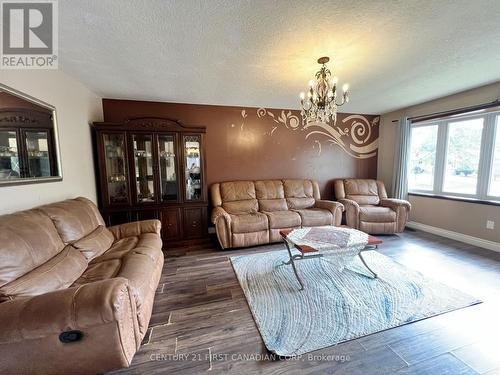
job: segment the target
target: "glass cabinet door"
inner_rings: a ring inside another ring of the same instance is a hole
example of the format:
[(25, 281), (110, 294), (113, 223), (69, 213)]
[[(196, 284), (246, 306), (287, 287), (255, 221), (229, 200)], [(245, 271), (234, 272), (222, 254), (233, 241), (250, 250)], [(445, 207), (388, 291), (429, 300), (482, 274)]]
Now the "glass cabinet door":
[(124, 204), (128, 203), (129, 199), (127, 176), (125, 144), (125, 133), (110, 133), (103, 135), (106, 172), (106, 179), (109, 204)]
[(51, 176), (51, 170), (49, 152), (49, 136), (48, 131), (25, 131), (24, 136), (26, 145), (27, 159), (27, 170), (26, 172), (28, 177), (47, 177)]
[(176, 164), (176, 140), (175, 135), (158, 135), (158, 146), (159, 168), (161, 201), (177, 201), (178, 197), (178, 186)]
[(184, 156), (185, 176), (185, 197), (187, 201), (202, 200), (202, 185), (201, 162), (201, 135), (189, 135), (183, 137)]
[(3, 179), (19, 179), (21, 176), (21, 172), (19, 160), (19, 156), (17, 142), (17, 131), (2, 130), (0, 133), (0, 177)]
[(142, 203), (151, 202), (155, 202), (155, 186), (153, 168), (153, 139), (152, 135), (134, 134), (132, 137), (134, 153), (137, 202)]

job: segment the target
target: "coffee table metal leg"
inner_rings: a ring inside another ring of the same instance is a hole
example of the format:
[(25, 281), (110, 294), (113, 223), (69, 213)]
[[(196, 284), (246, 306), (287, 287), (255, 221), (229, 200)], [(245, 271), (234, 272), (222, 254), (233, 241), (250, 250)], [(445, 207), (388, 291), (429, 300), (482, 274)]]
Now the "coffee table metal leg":
[(294, 256), (292, 255), (290, 247), (288, 242), (285, 238), (284, 240), (285, 244), (289, 254), (289, 262), (284, 263), (287, 264), (291, 264), (295, 275), (300, 285), (300, 289), (298, 290), (303, 290), (304, 288), (303, 282), (302, 281), (298, 273), (294, 260)]
[(373, 278), (377, 278), (378, 277), (376, 273), (369, 267), (362, 255), (362, 252), (359, 252), (359, 257), (364, 265), (370, 272), (373, 276)]

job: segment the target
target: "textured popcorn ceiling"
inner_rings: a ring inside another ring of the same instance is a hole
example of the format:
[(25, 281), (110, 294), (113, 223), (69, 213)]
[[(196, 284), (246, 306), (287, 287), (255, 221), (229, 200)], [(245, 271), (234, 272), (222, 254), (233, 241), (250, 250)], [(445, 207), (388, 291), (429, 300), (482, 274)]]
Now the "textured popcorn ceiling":
[(348, 82), (352, 89), (351, 102), (340, 110), (344, 112), (367, 113), (382, 113), (500, 80), (500, 0), (319, 1), (225, 0), (65, 0), (59, 1), (60, 17), (60, 67), (67, 73), (76, 77), (97, 93), (105, 97), (192, 103), (290, 108), (298, 108), (298, 93), (304, 90), (318, 67), (315, 59), (324, 55), (330, 56), (341, 84)]

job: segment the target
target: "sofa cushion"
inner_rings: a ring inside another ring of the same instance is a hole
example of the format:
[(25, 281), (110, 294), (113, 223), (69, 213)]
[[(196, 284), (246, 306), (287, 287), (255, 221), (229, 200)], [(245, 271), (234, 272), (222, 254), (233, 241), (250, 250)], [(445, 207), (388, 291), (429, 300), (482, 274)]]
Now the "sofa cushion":
[(303, 209), (313, 207), (315, 202), (315, 199), (319, 199), (319, 193), (316, 181), (309, 180), (297, 179), (292, 180), (288, 180), (284, 180), (283, 182), (285, 197), (289, 208), (294, 209)]
[(144, 233), (138, 236), (126, 237), (114, 243), (112, 247), (102, 255), (97, 257), (92, 260), (87, 269), (73, 285), (80, 285), (116, 277), (123, 277), (129, 280), (129, 284), (136, 304), (139, 327), (141, 335), (145, 334), (151, 313), (154, 294), (160, 278), (163, 262), (163, 254), (161, 250), (161, 240), (158, 234), (154, 233)]
[(68, 245), (62, 251), (46, 262), (28, 273), (5, 285), (0, 288), (0, 301), (11, 300), (20, 297), (34, 296), (69, 287), (83, 274), (87, 267), (87, 260), (82, 253), (70, 245)]
[(300, 215), (296, 212), (292, 211), (276, 211), (274, 212), (263, 212), (267, 215), (269, 222), (269, 227), (272, 229), (281, 229), (299, 227), (301, 226), (301, 219)]
[(280, 180), (260, 180), (255, 182), (254, 187), (255, 185), (256, 196), (258, 200), (265, 199), (284, 199), (284, 191), (283, 182)]
[(56, 227), (59, 234), (63, 241), (67, 244), (78, 240), (91, 233), (100, 225), (105, 226), (103, 219), (94, 203), (87, 199), (80, 197), (46, 205), (37, 208), (50, 217)]
[(380, 223), (395, 222), (396, 220), (396, 212), (391, 209), (387, 207), (373, 206), (361, 206), (359, 215), (360, 221), (369, 222), (376, 222)]
[(246, 200), (227, 202), (223, 202), (222, 206), (225, 210), (227, 212), (231, 214), (241, 214), (254, 213), (258, 211), (258, 202), (255, 198), (250, 200)]
[(256, 199), (256, 195), (255, 188), (253, 181), (233, 181), (231, 182), (224, 182), (220, 184), (221, 198), (223, 202), (238, 201), (243, 200)]
[(303, 198), (287, 198), (286, 200), (287, 204), (290, 209), (306, 209), (311, 208), (313, 207), (315, 203), (315, 199), (311, 197), (305, 197)]
[(289, 210), (285, 199), (284, 198), (284, 191), (283, 184), (281, 180), (266, 180), (264, 181), (255, 181), (255, 185), (256, 193), (259, 205), (259, 211), (284, 211)]
[(149, 257), (151, 261), (155, 263), (159, 261), (162, 256), (161, 247), (161, 240), (157, 234), (153, 233), (144, 233), (139, 236), (126, 237), (117, 241), (105, 252), (101, 255), (94, 258), (89, 264), (87, 269), (75, 283), (75, 285), (79, 285), (110, 278), (116, 277), (120, 271), (123, 259), (130, 254), (140, 254)]
[(89, 261), (96, 257), (102, 254), (110, 248), (114, 241), (114, 237), (112, 233), (105, 227), (100, 225), (92, 232), (88, 235), (77, 241), (73, 243), (73, 246), (79, 250)]
[(35, 209), (7, 215), (0, 216), (0, 287), (18, 278), (46, 262), (58, 254), (65, 246), (60, 237), (51, 219), (40, 211)]
[(317, 208), (312, 208), (310, 209), (294, 210), (300, 215), (302, 223), (302, 227), (314, 226), (329, 225), (334, 225), (333, 218), (333, 214), (329, 210)]
[(377, 182), (376, 180), (368, 179), (344, 179), (344, 185), (345, 197), (352, 200), (356, 201), (359, 205), (378, 205), (380, 200), (379, 197)]
[(104, 253), (100, 256), (95, 258), (90, 262), (91, 264), (101, 262), (105, 260), (116, 259), (121, 259), (125, 255), (135, 248), (138, 242), (138, 236), (134, 236), (132, 237), (126, 237), (114, 242), (112, 246)]
[(259, 211), (263, 212), (264, 211), (270, 212), (277, 211), (287, 211), (288, 207), (287, 203), (285, 199), (262, 199), (258, 201), (259, 205)]
[(233, 233), (245, 233), (256, 232), (269, 229), (267, 216), (265, 214), (258, 212), (250, 214), (234, 215), (230, 215), (231, 219), (231, 227)]
[(258, 212), (258, 204), (254, 184), (252, 181), (234, 181), (232, 182), (224, 182), (220, 184), (220, 193), (222, 202), (222, 206), (229, 214), (240, 214)]
[(313, 197), (313, 185), (311, 180), (295, 179), (287, 179), (283, 181), (285, 198), (298, 198)]

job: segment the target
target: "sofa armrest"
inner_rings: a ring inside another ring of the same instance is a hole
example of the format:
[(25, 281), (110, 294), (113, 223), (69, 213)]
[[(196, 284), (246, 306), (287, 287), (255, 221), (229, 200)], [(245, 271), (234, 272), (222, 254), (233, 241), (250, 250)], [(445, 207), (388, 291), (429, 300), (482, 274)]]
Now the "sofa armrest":
[(351, 209), (356, 211), (359, 212), (359, 205), (356, 201), (349, 199), (339, 199), (339, 202), (344, 206), (345, 210), (347, 210)]
[(230, 215), (221, 207), (220, 206), (218, 207), (213, 208), (211, 215), (211, 222), (214, 224), (216, 224), (219, 219), (222, 218), (226, 220), (230, 223), (231, 221)]
[(360, 208), (359, 204), (355, 201), (350, 199), (344, 199), (339, 199), (339, 202), (343, 204), (345, 208), (346, 216), (346, 222), (348, 226), (356, 229), (359, 228), (359, 214)]
[[(2, 326), (0, 333), (0, 356), (3, 362), (0, 369), (17, 369), (20, 374), (32, 359), (40, 366), (40, 373), (44, 373), (44, 365), (51, 366), (53, 373), (64, 373), (65, 368), (70, 374), (71, 368), (77, 369), (82, 355), (86, 355), (91, 362), (88, 368), (102, 372), (129, 365), (141, 341), (138, 331), (135, 304), (131, 295), (128, 282), (125, 278), (114, 278), (60, 290), (28, 298), (20, 298), (0, 304), (0, 319)], [(63, 343), (59, 340), (61, 332), (80, 330), (83, 338), (75, 342)], [(22, 352), (30, 354), (30, 361), (26, 361), (22, 356)]]
[(222, 207), (218, 206), (213, 208), (211, 215), (211, 222), (215, 225), (217, 237), (222, 248), (223, 249), (231, 247), (231, 233), (232, 235), (231, 226), (231, 218), (229, 214)]
[(333, 225), (338, 226), (341, 224), (342, 216), (342, 212), (344, 211), (344, 207), (341, 203), (333, 201), (325, 200), (316, 200), (315, 203), (314, 207), (317, 208), (325, 209), (331, 212), (333, 216)]
[(381, 199), (379, 205), (384, 207), (388, 207), (393, 209), (397, 209), (399, 207), (405, 207), (409, 212), (411, 209), (411, 203), (405, 200), (395, 199), (384, 198), (386, 199)]
[(144, 233), (153, 233), (160, 234), (161, 226), (161, 221), (154, 219), (150, 220), (147, 220), (132, 222), (114, 226), (108, 228), (113, 234), (116, 240), (123, 238), (128, 237), (138, 236)]
[(396, 212), (396, 232), (403, 232), (405, 228), (411, 208), (411, 203), (405, 200), (396, 199), (392, 199), (384, 198), (386, 199), (381, 199), (379, 205), (385, 207), (387, 207)]

